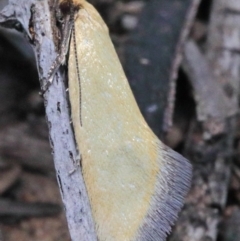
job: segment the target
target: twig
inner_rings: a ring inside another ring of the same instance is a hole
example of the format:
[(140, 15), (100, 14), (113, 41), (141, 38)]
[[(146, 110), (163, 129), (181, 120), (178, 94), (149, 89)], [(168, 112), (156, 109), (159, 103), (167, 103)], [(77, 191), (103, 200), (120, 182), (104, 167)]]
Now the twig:
[[(66, 92), (63, 80), (65, 76), (62, 72), (58, 71), (54, 82), (44, 96), (47, 120), (50, 134), (50, 142), (52, 147), (56, 172), (62, 198), (65, 208), (70, 234), (73, 241), (92, 241), (96, 240), (93, 221), (92, 222), (91, 211), (83, 179), (81, 173), (81, 168), (79, 164), (79, 157), (75, 145), (73, 134), (71, 127)], [(0, 14), (0, 21), (2, 24), (7, 22), (9, 27), (19, 26), (16, 21), (20, 22), (25, 34), (31, 41), (35, 54), (40, 78), (46, 77), (50, 67), (57, 55), (56, 49), (54, 43), (56, 39), (56, 28), (53, 28), (55, 20), (50, 17), (54, 15), (54, 7), (49, 5), (48, 1), (26, 0), (10, 0), (8, 5), (4, 8)], [(49, 1), (51, 5), (54, 1)], [(51, 13), (49, 9), (53, 9)]]

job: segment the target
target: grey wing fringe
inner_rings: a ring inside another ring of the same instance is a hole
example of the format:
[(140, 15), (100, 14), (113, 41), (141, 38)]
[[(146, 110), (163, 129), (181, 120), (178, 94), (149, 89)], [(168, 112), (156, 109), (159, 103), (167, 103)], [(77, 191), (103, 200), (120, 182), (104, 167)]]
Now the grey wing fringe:
[(164, 163), (161, 167), (161, 169), (158, 175), (158, 180), (155, 189), (155, 194), (151, 201), (151, 207), (140, 228), (139, 229), (136, 239), (133, 241), (164, 241), (171, 230), (171, 227), (177, 219), (178, 213), (181, 209), (184, 203), (184, 199), (190, 187), (191, 183), (192, 171), (192, 167), (189, 161), (178, 153), (167, 147), (162, 148), (159, 144), (159, 157), (162, 158)]

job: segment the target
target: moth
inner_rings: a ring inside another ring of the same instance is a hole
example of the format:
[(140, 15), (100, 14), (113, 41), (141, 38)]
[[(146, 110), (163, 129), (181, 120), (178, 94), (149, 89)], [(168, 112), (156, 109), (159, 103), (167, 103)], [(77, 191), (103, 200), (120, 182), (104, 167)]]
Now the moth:
[[(67, 62), (68, 68), (69, 95), (73, 128), (77, 145), (81, 153), (82, 172), (88, 193), (97, 235), (99, 241), (161, 241), (165, 239), (177, 217), (178, 213), (183, 205), (184, 199), (190, 186), (192, 169), (189, 161), (179, 154), (166, 146), (156, 137), (145, 121), (137, 105), (109, 35), (108, 28), (95, 8), (84, 0), (59, 0), (59, 7), (65, 17), (70, 22), (65, 21), (66, 30), (66, 39), (63, 43), (69, 53)], [(67, 53), (63, 51), (62, 57), (57, 60), (62, 63)]]

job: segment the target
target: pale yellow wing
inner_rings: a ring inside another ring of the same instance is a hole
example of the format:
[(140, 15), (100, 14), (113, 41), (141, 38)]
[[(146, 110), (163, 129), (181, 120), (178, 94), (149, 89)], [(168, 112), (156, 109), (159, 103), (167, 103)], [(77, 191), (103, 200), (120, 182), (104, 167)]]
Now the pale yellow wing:
[[(88, 2), (80, 1), (81, 7), (76, 16), (75, 23), (78, 65), (76, 61), (73, 37), (70, 44), (70, 53), (68, 62), (69, 80), (69, 90), (72, 118), (76, 140), (81, 153), (83, 174), (89, 196), (98, 237), (100, 241), (160, 240), (164, 240), (183, 202), (183, 197), (186, 193), (190, 182), (191, 167), (189, 163), (181, 156), (163, 145), (153, 133), (147, 125), (141, 114), (133, 96), (128, 83), (109, 36), (107, 27), (95, 9)], [(78, 69), (80, 76), (80, 84), (78, 80)]]

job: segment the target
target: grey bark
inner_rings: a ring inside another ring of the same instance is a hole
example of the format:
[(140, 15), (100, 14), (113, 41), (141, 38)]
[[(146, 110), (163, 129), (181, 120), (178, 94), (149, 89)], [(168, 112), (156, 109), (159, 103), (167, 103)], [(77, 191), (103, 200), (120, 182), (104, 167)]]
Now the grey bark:
[[(208, 32), (207, 47), (205, 56), (198, 50), (193, 42), (187, 43), (185, 47), (185, 59), (184, 64), (194, 89), (198, 113), (198, 118), (202, 123), (202, 134), (199, 130), (199, 124), (195, 121), (189, 135), (186, 151), (188, 158), (194, 161), (194, 169), (192, 189), (188, 197), (185, 209), (174, 232), (171, 240), (179, 240), (189, 241), (216, 240), (218, 235), (218, 229), (221, 218), (221, 210), (225, 208), (228, 192), (228, 186), (231, 173), (231, 167), (236, 116), (238, 108), (240, 69), (240, 24), (240, 0), (227, 1), (223, 0), (213, 0), (211, 15)], [(206, 128), (211, 131), (208, 136), (204, 135)], [(200, 140), (195, 140), (197, 135)]]
[[(67, 218), (70, 234), (72, 241), (92, 241), (97, 240), (96, 238), (89, 201), (81, 172), (80, 160), (79, 155), (76, 149), (72, 128), (70, 123), (69, 108), (67, 101), (67, 95), (64, 83), (65, 75), (64, 71), (59, 70), (57, 73), (53, 83), (44, 95), (47, 122), (49, 127), (50, 138), (50, 142), (52, 149), (57, 178)], [(57, 50), (55, 44), (57, 41), (57, 30), (55, 26), (54, 11), (55, 8), (54, 1), (38, 0), (9, 0), (8, 4), (0, 13), (0, 25), (7, 27), (14, 27), (20, 30), (23, 28), (23, 33), (32, 45), (35, 54), (40, 80), (47, 76), (49, 70), (53, 62), (57, 56)]]

